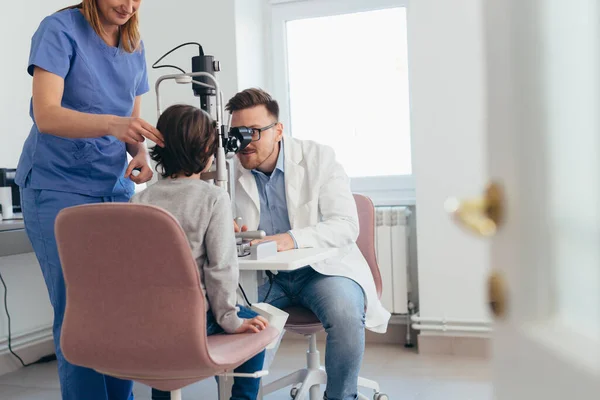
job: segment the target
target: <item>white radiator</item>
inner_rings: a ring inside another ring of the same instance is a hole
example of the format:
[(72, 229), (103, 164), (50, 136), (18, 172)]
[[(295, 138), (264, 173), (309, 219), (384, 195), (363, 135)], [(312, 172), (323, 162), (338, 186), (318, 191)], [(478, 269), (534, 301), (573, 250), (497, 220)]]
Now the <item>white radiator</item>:
[(408, 274), (409, 246), (408, 240), (410, 229), (408, 222), (410, 211), (407, 207), (376, 207), (376, 223), (375, 230), (376, 252), (383, 283), (382, 300), (383, 306), (393, 314), (408, 314), (408, 293), (409, 289)]

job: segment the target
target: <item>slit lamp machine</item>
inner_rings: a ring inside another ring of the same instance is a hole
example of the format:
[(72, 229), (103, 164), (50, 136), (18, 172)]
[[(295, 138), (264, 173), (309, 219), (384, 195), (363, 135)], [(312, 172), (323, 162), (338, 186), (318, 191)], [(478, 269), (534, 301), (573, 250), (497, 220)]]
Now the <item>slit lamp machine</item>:
[[(250, 144), (252, 135), (252, 129), (247, 127), (230, 127), (231, 114), (228, 119), (228, 124), (224, 124), (224, 111), (223, 96), (220, 85), (215, 74), (220, 71), (220, 63), (213, 56), (205, 55), (202, 46), (198, 43), (189, 42), (176, 47), (164, 55), (154, 64), (152, 68), (173, 68), (182, 72), (178, 74), (163, 75), (159, 77), (155, 85), (158, 118), (162, 114), (160, 90), (161, 84), (169, 80), (173, 80), (178, 84), (191, 84), (195, 96), (200, 98), (200, 108), (206, 112), (216, 121), (217, 129), (217, 141), (218, 145), (213, 164), (209, 171), (201, 176), (202, 180), (213, 181), (218, 186), (226, 190), (229, 194), (233, 205), (235, 196), (235, 182), (234, 169), (231, 163), (234, 156)], [(250, 247), (250, 242), (255, 239), (261, 239), (265, 237), (265, 231), (248, 231), (235, 233), (238, 257), (248, 257), (252, 259), (258, 259), (273, 255), (277, 252), (276, 242), (264, 242)], [(179, 67), (169, 65), (157, 65), (161, 60), (174, 51), (188, 45), (198, 45), (200, 55), (192, 57), (192, 73), (187, 73)], [(236, 221), (241, 228), (242, 222), (239, 216)]]

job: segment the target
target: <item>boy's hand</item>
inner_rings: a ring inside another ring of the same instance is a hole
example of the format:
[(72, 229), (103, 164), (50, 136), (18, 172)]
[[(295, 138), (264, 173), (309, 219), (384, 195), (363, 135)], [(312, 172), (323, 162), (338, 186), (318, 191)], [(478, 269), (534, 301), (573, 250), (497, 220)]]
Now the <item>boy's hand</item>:
[(236, 334), (243, 333), (247, 332), (258, 333), (263, 330), (268, 326), (268, 322), (263, 316), (258, 316), (251, 319), (244, 319), (242, 324), (235, 332)]
[(233, 221), (234, 227), (234, 231), (235, 233), (244, 232), (248, 230), (248, 227), (246, 225), (242, 225), (242, 227), (240, 228), (235, 220)]

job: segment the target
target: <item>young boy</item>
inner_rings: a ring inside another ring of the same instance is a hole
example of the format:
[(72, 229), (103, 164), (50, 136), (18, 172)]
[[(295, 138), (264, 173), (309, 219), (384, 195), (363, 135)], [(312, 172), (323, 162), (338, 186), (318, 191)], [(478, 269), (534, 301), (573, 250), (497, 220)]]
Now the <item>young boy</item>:
[[(226, 191), (216, 186), (200, 180), (200, 174), (210, 168), (217, 145), (215, 124), (205, 112), (195, 107), (186, 105), (176, 105), (169, 108), (160, 116), (157, 127), (164, 137), (164, 148), (156, 146), (151, 150), (151, 157), (162, 170), (163, 179), (133, 197), (130, 202), (155, 205), (169, 211), (178, 221), (185, 232), (200, 271), (202, 286), (207, 298), (207, 334), (258, 332), (267, 326), (267, 321), (248, 308), (236, 306), (239, 273), (235, 240), (232, 229), (232, 216), (230, 199)], [(231, 400), (255, 400), (259, 389), (259, 379), (235, 378)], [(236, 369), (235, 372), (252, 373), (262, 369), (265, 355), (263, 351)], [(152, 389), (152, 400), (170, 399), (170, 393)]]

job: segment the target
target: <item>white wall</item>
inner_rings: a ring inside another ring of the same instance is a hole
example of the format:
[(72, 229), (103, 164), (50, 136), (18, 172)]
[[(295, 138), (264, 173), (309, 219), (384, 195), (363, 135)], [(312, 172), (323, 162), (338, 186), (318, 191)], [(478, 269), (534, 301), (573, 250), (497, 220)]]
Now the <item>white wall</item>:
[[(142, 37), (145, 43), (148, 68), (165, 53), (178, 45), (188, 41), (199, 42), (203, 47), (205, 54), (214, 56), (221, 64), (221, 71), (217, 74), (223, 93), (223, 98), (225, 102), (240, 90), (253, 86), (264, 86), (266, 81), (264, 47), (265, 0), (180, 0), (175, 7), (169, 7), (163, 2), (148, 1), (143, 3), (140, 14)], [(200, 100), (193, 96), (191, 85), (178, 85), (172, 81), (161, 84), (161, 104), (163, 108), (176, 103), (187, 103), (198, 106)], [(157, 118), (154, 85), (160, 75), (178, 73), (172, 69), (149, 69), (149, 77), (152, 90), (144, 97), (142, 117), (154, 125)], [(191, 72), (191, 57), (197, 55), (197, 47), (187, 46), (172, 53), (160, 63), (182, 67), (186, 72)]]
[(3, 2), (0, 14), (0, 50), (2, 57), (0, 64), (0, 119), (1, 123), (0, 140), (0, 167), (15, 168), (17, 165), (23, 143), (29, 133), (32, 124), (29, 114), (29, 103), (31, 95), (31, 78), (26, 71), (29, 55), (31, 37), (44, 17), (61, 8), (75, 3), (77, 0), (31, 0), (25, 4), (17, 1)]
[(267, 73), (268, 63), (269, 65), (267, 46), (271, 44), (267, 39), (268, 26), (270, 21), (266, 0), (235, 0), (235, 7), (236, 31), (236, 38), (238, 81), (238, 88), (241, 90), (252, 87), (258, 87), (268, 90)]
[(414, 171), (416, 182), (417, 212), (419, 300), (421, 317), (429, 318), (452, 318), (474, 320), (488, 320), (488, 313), (485, 303), (485, 281), (489, 268), (489, 242), (466, 233), (450, 220), (443, 207), (446, 199), (451, 196), (468, 197), (481, 195), (487, 180), (485, 146), (485, 97), (483, 39), (481, 0), (412, 0), (409, 9), (409, 47)]
[[(238, 90), (235, 14), (235, 0), (181, 0), (170, 3), (159, 1), (143, 1), (140, 13), (141, 33), (145, 44), (151, 90), (143, 99), (142, 117), (152, 124), (156, 124), (156, 100), (154, 85), (160, 75), (179, 73), (173, 69), (151, 69), (151, 65), (169, 50), (185, 42), (197, 42), (201, 44), (206, 55), (211, 55), (221, 62), (221, 71), (217, 76), (221, 84), (225, 102)], [(161, 100), (163, 111), (167, 106), (177, 103), (186, 103), (199, 106), (199, 99), (193, 96), (192, 85), (178, 85), (172, 80), (161, 85)], [(185, 46), (170, 55), (160, 63), (178, 66), (191, 73), (191, 57), (198, 55), (198, 48), (193, 46)]]

